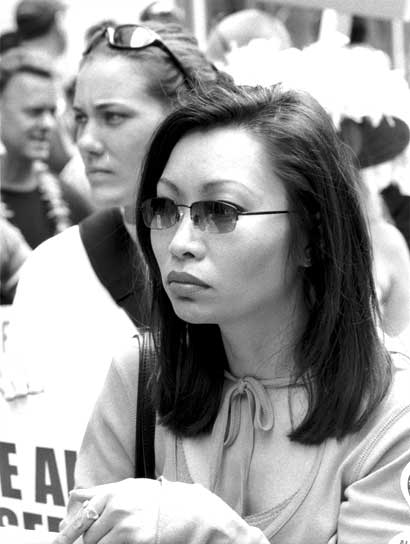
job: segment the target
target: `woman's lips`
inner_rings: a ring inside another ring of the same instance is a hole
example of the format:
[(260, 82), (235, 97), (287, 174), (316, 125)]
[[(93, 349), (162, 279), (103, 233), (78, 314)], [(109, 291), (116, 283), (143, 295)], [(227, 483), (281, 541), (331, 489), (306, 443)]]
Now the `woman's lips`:
[(89, 181), (93, 187), (97, 187), (103, 185), (112, 184), (112, 172), (108, 170), (104, 169), (94, 168), (86, 169), (86, 175)]
[(186, 272), (171, 271), (167, 276), (167, 283), (184, 283), (196, 285), (203, 287), (210, 287), (205, 282), (193, 275)]
[(172, 293), (178, 296), (188, 296), (210, 288), (210, 286), (200, 279), (193, 275), (188, 273), (184, 272), (171, 271), (167, 276), (167, 282)]
[(89, 167), (91, 168), (86, 168), (86, 176), (90, 175), (107, 174), (111, 172), (107, 169), (99, 168), (93, 168)]

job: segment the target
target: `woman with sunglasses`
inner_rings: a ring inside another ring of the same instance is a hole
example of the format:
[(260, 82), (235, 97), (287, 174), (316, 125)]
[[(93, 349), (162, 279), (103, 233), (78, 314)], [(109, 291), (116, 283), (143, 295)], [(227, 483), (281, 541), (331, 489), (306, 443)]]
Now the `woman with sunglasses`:
[(146, 158), (137, 201), (137, 236), (146, 261), (150, 282), (151, 323), (157, 358), (151, 385), (156, 414), (154, 479), (133, 479), (138, 365), (144, 362), (132, 348), (115, 358), (85, 435), (77, 464), (76, 489), (71, 495), (68, 514), (55, 544), (71, 544), (81, 533), (85, 543), (202, 543), (383, 544), (408, 540), (410, 463), (410, 367), (405, 356), (389, 354), (381, 344), (376, 326), (377, 301), (371, 270), (371, 245), (357, 187), (356, 174), (326, 112), (309, 95), (275, 86), (270, 89), (220, 86), (195, 98), (167, 118), (155, 134)]
[(102, 210), (77, 227), (41, 246), (31, 257), (22, 272), (16, 296), (9, 346), (17, 361), (31, 361), (30, 368), (47, 377), (48, 384), (62, 381), (61, 372), (74, 373), (73, 360), (80, 372), (91, 372), (93, 385), (83, 385), (91, 394), (86, 406), (92, 406), (91, 389), (97, 390), (111, 357), (115, 345), (135, 333), (135, 326), (144, 322), (141, 300), (134, 288), (139, 279), (132, 278), (132, 270), (138, 260), (134, 242), (134, 206), (138, 175), (147, 145), (156, 127), (177, 104), (179, 95), (200, 82), (213, 82), (221, 77), (199, 49), (196, 40), (178, 25), (153, 23), (148, 26), (136, 25), (102, 26), (94, 30), (83, 55), (76, 81), (74, 107), (77, 129), (77, 142), (95, 203)]

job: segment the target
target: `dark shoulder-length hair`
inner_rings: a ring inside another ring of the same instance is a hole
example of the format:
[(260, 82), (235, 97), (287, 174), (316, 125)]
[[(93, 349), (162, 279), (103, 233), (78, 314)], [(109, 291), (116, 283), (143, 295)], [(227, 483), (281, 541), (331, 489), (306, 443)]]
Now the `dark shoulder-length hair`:
[(290, 434), (290, 439), (307, 444), (318, 444), (330, 437), (340, 438), (361, 428), (384, 397), (391, 381), (390, 359), (379, 341), (376, 325), (377, 303), (372, 273), (372, 251), (367, 225), (358, 194), (356, 172), (326, 113), (314, 99), (303, 92), (285, 89), (281, 86), (248, 88), (227, 85), (200, 90), (182, 107), (167, 117), (156, 133), (146, 158), (137, 203), (137, 236), (149, 270), (151, 316), (150, 321), (156, 335), (159, 363), (153, 394), (162, 423), (178, 434), (188, 436), (209, 431), (216, 417), (220, 403), (226, 360), (217, 325), (189, 325), (177, 317), (161, 283), (160, 273), (151, 247), (149, 230), (143, 224), (139, 209), (145, 199), (156, 195), (156, 187), (172, 151), (180, 139), (192, 131), (211, 130), (216, 127), (237, 126), (258, 138), (271, 159), (272, 170), (285, 185), (291, 208), (297, 212), (291, 215), (291, 254), (302, 251), (301, 242), (308, 243), (310, 266), (301, 268), (304, 296), (308, 311), (307, 324), (295, 347), (297, 378), (304, 381), (308, 395), (308, 408), (304, 419)]

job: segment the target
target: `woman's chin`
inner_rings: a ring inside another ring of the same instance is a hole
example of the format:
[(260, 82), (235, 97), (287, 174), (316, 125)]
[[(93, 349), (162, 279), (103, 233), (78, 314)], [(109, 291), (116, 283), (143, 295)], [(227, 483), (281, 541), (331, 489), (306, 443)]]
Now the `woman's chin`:
[(210, 315), (209, 313), (201, 311), (198, 307), (192, 308), (192, 306), (183, 302), (179, 301), (177, 302), (173, 302), (173, 308), (177, 316), (182, 320), (188, 323), (193, 324), (214, 324), (216, 321), (214, 315)]

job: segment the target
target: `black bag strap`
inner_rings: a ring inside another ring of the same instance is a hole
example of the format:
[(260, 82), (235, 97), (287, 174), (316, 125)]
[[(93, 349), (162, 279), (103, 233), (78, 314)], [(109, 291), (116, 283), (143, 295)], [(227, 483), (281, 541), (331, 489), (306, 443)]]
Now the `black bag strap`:
[[(122, 307), (136, 326), (140, 328), (144, 326), (145, 314), (142, 307), (140, 294), (144, 288), (144, 276), (136, 277), (136, 263), (137, 253), (135, 245), (124, 225), (122, 215), (118, 207), (97, 212), (88, 217), (79, 224), (80, 236), (91, 264), (98, 278), (118, 305)], [(155, 478), (155, 453), (154, 448), (155, 426), (155, 412), (151, 402), (150, 389), (150, 379), (155, 365), (155, 353), (151, 335), (145, 332), (140, 343), (140, 355), (136, 431), (135, 466), (135, 477)], [(135, 335), (139, 342), (140, 337)]]
[(138, 259), (136, 247), (124, 224), (120, 208), (111, 208), (94, 213), (79, 223), (80, 236), (91, 265), (99, 280), (109, 292), (114, 301), (125, 310), (127, 314), (137, 327), (141, 327), (145, 320), (141, 301), (142, 299), (141, 293), (144, 288), (144, 278), (138, 272), (137, 266)]
[(152, 404), (150, 383), (153, 373), (156, 357), (151, 334), (145, 333), (140, 344), (140, 351), (139, 374), (136, 425), (135, 464), (135, 478), (148, 478), (155, 479), (155, 451), (154, 447), (155, 431), (155, 412)]

